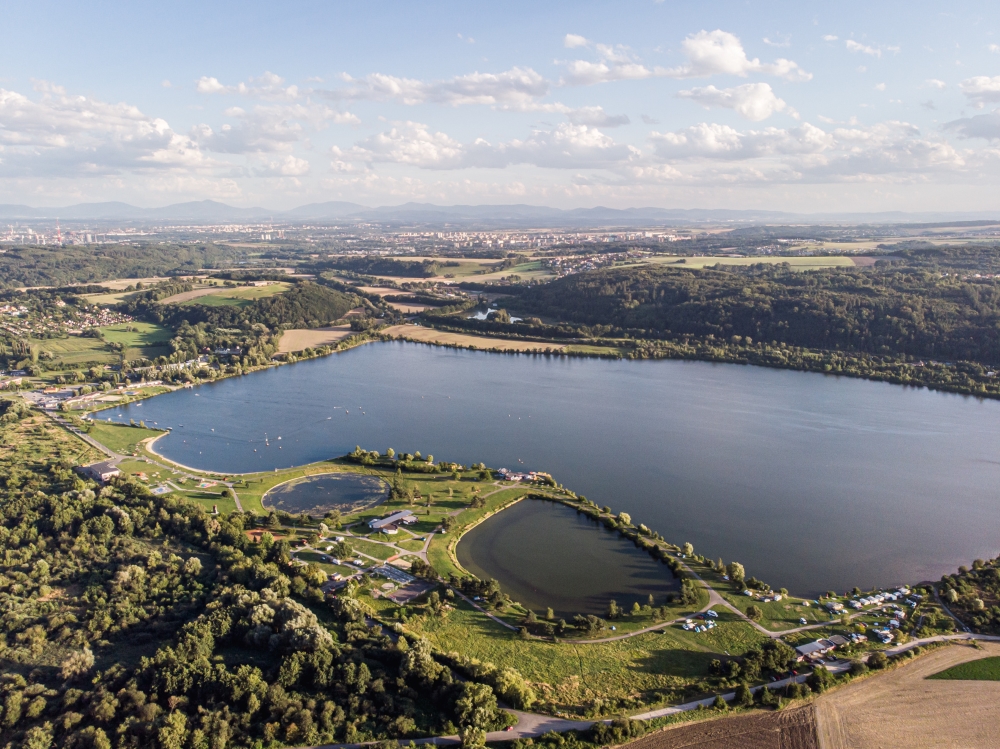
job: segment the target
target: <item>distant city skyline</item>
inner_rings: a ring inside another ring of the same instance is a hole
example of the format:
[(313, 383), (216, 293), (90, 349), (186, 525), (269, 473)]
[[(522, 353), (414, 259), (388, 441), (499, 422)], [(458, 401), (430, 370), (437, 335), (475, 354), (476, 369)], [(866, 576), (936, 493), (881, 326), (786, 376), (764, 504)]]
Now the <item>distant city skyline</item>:
[(372, 205), (521, 203), (566, 208), (593, 206), (752, 209), (813, 213), (844, 211), (987, 211), (1000, 209), (1000, 9), (988, 2), (844, 3), (814, 7), (789, 2), (693, 4), (644, 0), (639, 2), (531, 3), (180, 3), (144, 6), (122, 3), (2, 2), (6, 41), (0, 52), (0, 203), (52, 206), (81, 202), (122, 201), (146, 207), (203, 199), (287, 209), (307, 203), (340, 200)]

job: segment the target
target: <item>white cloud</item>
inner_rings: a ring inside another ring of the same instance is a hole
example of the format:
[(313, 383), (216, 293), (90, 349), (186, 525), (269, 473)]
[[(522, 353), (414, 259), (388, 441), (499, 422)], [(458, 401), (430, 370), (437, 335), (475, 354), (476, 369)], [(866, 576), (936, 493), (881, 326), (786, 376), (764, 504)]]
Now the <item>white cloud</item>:
[(875, 90), (882, 92), (886, 90), (886, 84), (884, 83), (879, 83), (874, 86)]
[[(889, 121), (869, 127), (841, 127), (826, 131), (807, 123), (792, 129), (767, 128), (762, 130), (739, 131), (726, 125), (704, 123), (674, 132), (652, 133), (650, 137), (656, 155), (666, 163), (682, 168), (689, 177), (701, 174), (702, 178), (711, 180), (738, 179), (793, 181), (863, 181), (925, 179), (930, 172), (952, 172), (965, 168), (965, 158), (945, 140), (922, 137), (919, 129), (905, 122)], [(738, 162), (733, 168), (721, 165)]]
[(994, 44), (990, 44), (988, 48), (989, 51), (993, 53), (1000, 53), (1000, 45)]
[(268, 163), (265, 167), (254, 170), (255, 176), (264, 176), (299, 177), (307, 175), (310, 170), (310, 165), (308, 161), (289, 154), (279, 161), (273, 161)]
[(829, 42), (837, 41), (839, 38), (838, 36), (830, 34), (827, 34), (822, 37), (823, 40)]
[(238, 121), (235, 126), (227, 123), (216, 129), (202, 123), (191, 130), (191, 138), (205, 148), (216, 152), (237, 154), (270, 153), (290, 150), (295, 142), (301, 140), (305, 123), (316, 129), (321, 129), (331, 122), (337, 124), (360, 124), (360, 119), (348, 112), (338, 112), (324, 106), (313, 104), (300, 104), (280, 105), (257, 105), (250, 113), (239, 107), (231, 107), (225, 110), (225, 115)]
[(672, 77), (704, 77), (719, 74), (728, 74), (744, 77), (750, 73), (764, 73), (794, 81), (806, 81), (811, 79), (812, 75), (802, 70), (795, 62), (781, 58), (771, 63), (762, 63), (756, 58), (749, 60), (738, 37), (730, 33), (718, 29), (711, 32), (703, 30), (687, 37), (681, 44), (682, 50), (690, 61), (685, 65), (665, 72)]
[(777, 41), (771, 41), (768, 37), (764, 37), (762, 41), (767, 45), (770, 46), (782, 48), (786, 48), (791, 46), (790, 37), (786, 36), (783, 40)]
[(976, 76), (962, 81), (959, 85), (960, 90), (967, 98), (971, 104), (977, 108), (982, 108), (988, 103), (1000, 103), (1000, 76)]
[(235, 85), (224, 85), (215, 77), (203, 76), (196, 81), (196, 90), (203, 94), (225, 94), (245, 96), (275, 101), (295, 101), (302, 96), (297, 86), (293, 85), (285, 87), (283, 78), (270, 72), (266, 72), (258, 78), (251, 77), (247, 83), (241, 82)]
[(125, 171), (161, 169), (196, 169), (210, 167), (212, 163), (189, 138), (175, 133), (164, 119), (147, 116), (135, 106), (123, 103), (112, 104), (88, 97), (69, 95), (64, 88), (40, 80), (34, 87), (40, 96), (34, 100), (17, 92), (0, 89), (0, 173), (6, 176), (22, 173), (43, 176), (118, 174)]
[(752, 121), (760, 121), (766, 119), (775, 113), (786, 109), (786, 103), (775, 95), (770, 86), (765, 83), (754, 83), (721, 90), (711, 85), (707, 87), (679, 91), (676, 96), (693, 100), (706, 108), (719, 107), (732, 109), (744, 117)]
[(586, 47), (589, 43), (585, 37), (571, 33), (567, 33), (564, 38), (564, 47), (569, 48)]
[(845, 40), (846, 47), (849, 51), (862, 53), (879, 58), (881, 57), (882, 53), (881, 49), (866, 45), (864, 45), (854, 40)]
[(925, 79), (924, 86), (937, 89), (942, 89), (946, 88), (947, 84), (945, 82), (938, 79)]
[(528, 164), (541, 167), (562, 169), (593, 168), (609, 168), (629, 161), (639, 154), (633, 147), (619, 145), (598, 129), (585, 125), (563, 124), (551, 130), (535, 130), (528, 139), (493, 144), (481, 138), (469, 143), (462, 143), (441, 132), (432, 132), (424, 123), (406, 122), (361, 141), (349, 150), (334, 149), (333, 169), (340, 171), (350, 171), (351, 162), (404, 164), (424, 169), (502, 168), (516, 164)]
[(574, 60), (566, 64), (567, 71), (561, 82), (572, 85), (585, 85), (622, 80), (637, 80), (652, 77), (691, 78), (725, 74), (745, 77), (751, 73), (764, 73), (794, 81), (808, 81), (813, 76), (802, 70), (795, 62), (782, 58), (770, 63), (761, 63), (759, 59), (748, 59), (739, 38), (728, 32), (717, 30), (710, 32), (702, 30), (685, 38), (680, 46), (688, 62), (675, 68), (647, 67), (634, 57), (626, 47), (600, 44), (595, 45), (598, 61)]
[(428, 82), (376, 73), (356, 79), (346, 75), (342, 77), (348, 87), (336, 90), (318, 91), (316, 92), (331, 99), (364, 99), (382, 101), (397, 100), (407, 105), (415, 105), (429, 102), (455, 106), (470, 104), (497, 105), (526, 105), (549, 92), (549, 83), (540, 75), (530, 68), (515, 68), (496, 74), (478, 72), (441, 81)]

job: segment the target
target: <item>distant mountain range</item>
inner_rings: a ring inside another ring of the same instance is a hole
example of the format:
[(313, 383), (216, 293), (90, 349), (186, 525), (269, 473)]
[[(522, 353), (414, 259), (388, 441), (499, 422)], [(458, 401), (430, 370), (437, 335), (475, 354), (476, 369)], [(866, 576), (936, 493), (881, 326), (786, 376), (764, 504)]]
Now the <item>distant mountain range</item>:
[(567, 210), (522, 204), (504, 205), (461, 205), (443, 206), (413, 202), (395, 206), (368, 207), (356, 203), (340, 201), (307, 204), (290, 210), (280, 211), (257, 207), (241, 208), (210, 200), (174, 204), (157, 208), (141, 208), (120, 202), (85, 203), (55, 208), (35, 208), (23, 205), (0, 204), (0, 221), (34, 222), (59, 220), (68, 222), (185, 223), (256, 222), (273, 220), (284, 223), (358, 221), (442, 227), (448, 225), (495, 227), (529, 227), (645, 226), (661, 224), (735, 223), (740, 224), (781, 223), (840, 223), (905, 224), (923, 222), (1000, 221), (1000, 212), (899, 212), (797, 214), (788, 212), (759, 210), (637, 208), (619, 209), (600, 207)]

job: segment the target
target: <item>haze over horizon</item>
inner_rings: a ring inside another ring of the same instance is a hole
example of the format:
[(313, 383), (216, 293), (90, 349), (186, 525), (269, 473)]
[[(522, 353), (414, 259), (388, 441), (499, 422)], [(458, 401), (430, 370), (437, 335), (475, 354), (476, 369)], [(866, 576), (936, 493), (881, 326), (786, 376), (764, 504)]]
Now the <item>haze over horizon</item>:
[(785, 2), (713, 4), (710, 8), (639, 0), (622, 3), (409, 4), (223, 3), (139, 7), (119, 2), (82, 6), (65, 2), (3, 3), (7, 39), (0, 60), (0, 203), (42, 207), (117, 200), (144, 208), (210, 199), (236, 206), (286, 210), (312, 203), (346, 201), (369, 206), (519, 204), (560, 208), (752, 209), (811, 214), (847, 212), (987, 212), (995, 210), (1000, 163), (1000, 10), (985, 2), (959, 2), (944, 12), (929, 3), (850, 4), (816, 9)]

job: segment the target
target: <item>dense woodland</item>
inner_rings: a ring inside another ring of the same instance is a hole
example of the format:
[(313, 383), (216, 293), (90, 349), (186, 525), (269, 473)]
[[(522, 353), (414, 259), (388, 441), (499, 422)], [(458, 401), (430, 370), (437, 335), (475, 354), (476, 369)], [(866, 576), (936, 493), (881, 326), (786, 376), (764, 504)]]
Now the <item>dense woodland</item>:
[(93, 246), (46, 246), (14, 247), (0, 254), (0, 288), (12, 288), (38, 286), (61, 286), (71, 284), (97, 282), (120, 278), (140, 278), (191, 273), (207, 268), (222, 267), (236, 263), (242, 256), (241, 251), (231, 247), (211, 244), (146, 244), (138, 246), (124, 244)]
[[(152, 497), (144, 486), (123, 479), (101, 489), (76, 477), (67, 460), (45, 455), (34, 463), (0, 464), (0, 723), (3, 746), (95, 748), (222, 749), (227, 746), (306, 745), (465, 731), (468, 735), (500, 725), (494, 689), (471, 674), (460, 680), (420, 641), (408, 643), (367, 624), (365, 607), (348, 591), (327, 604), (317, 586), (326, 578), (320, 569), (288, 567), (289, 548), (286, 542), (251, 542), (243, 531), (247, 516), (215, 517), (180, 500)], [(1, 440), (22, 442), (47, 425), (9, 408), (0, 422)]]
[[(769, 266), (684, 270), (680, 258), (677, 265), (614, 268), (572, 275), (546, 284), (523, 288), (513, 303), (519, 311), (570, 323), (581, 334), (673, 340), (694, 339), (788, 345), (816, 349), (944, 360), (965, 360), (989, 364), (1000, 363), (1000, 281), (963, 272), (942, 270), (934, 253), (911, 253), (868, 268), (842, 268), (804, 272)], [(948, 260), (992, 266), (1000, 252), (982, 251), (955, 252)]]

